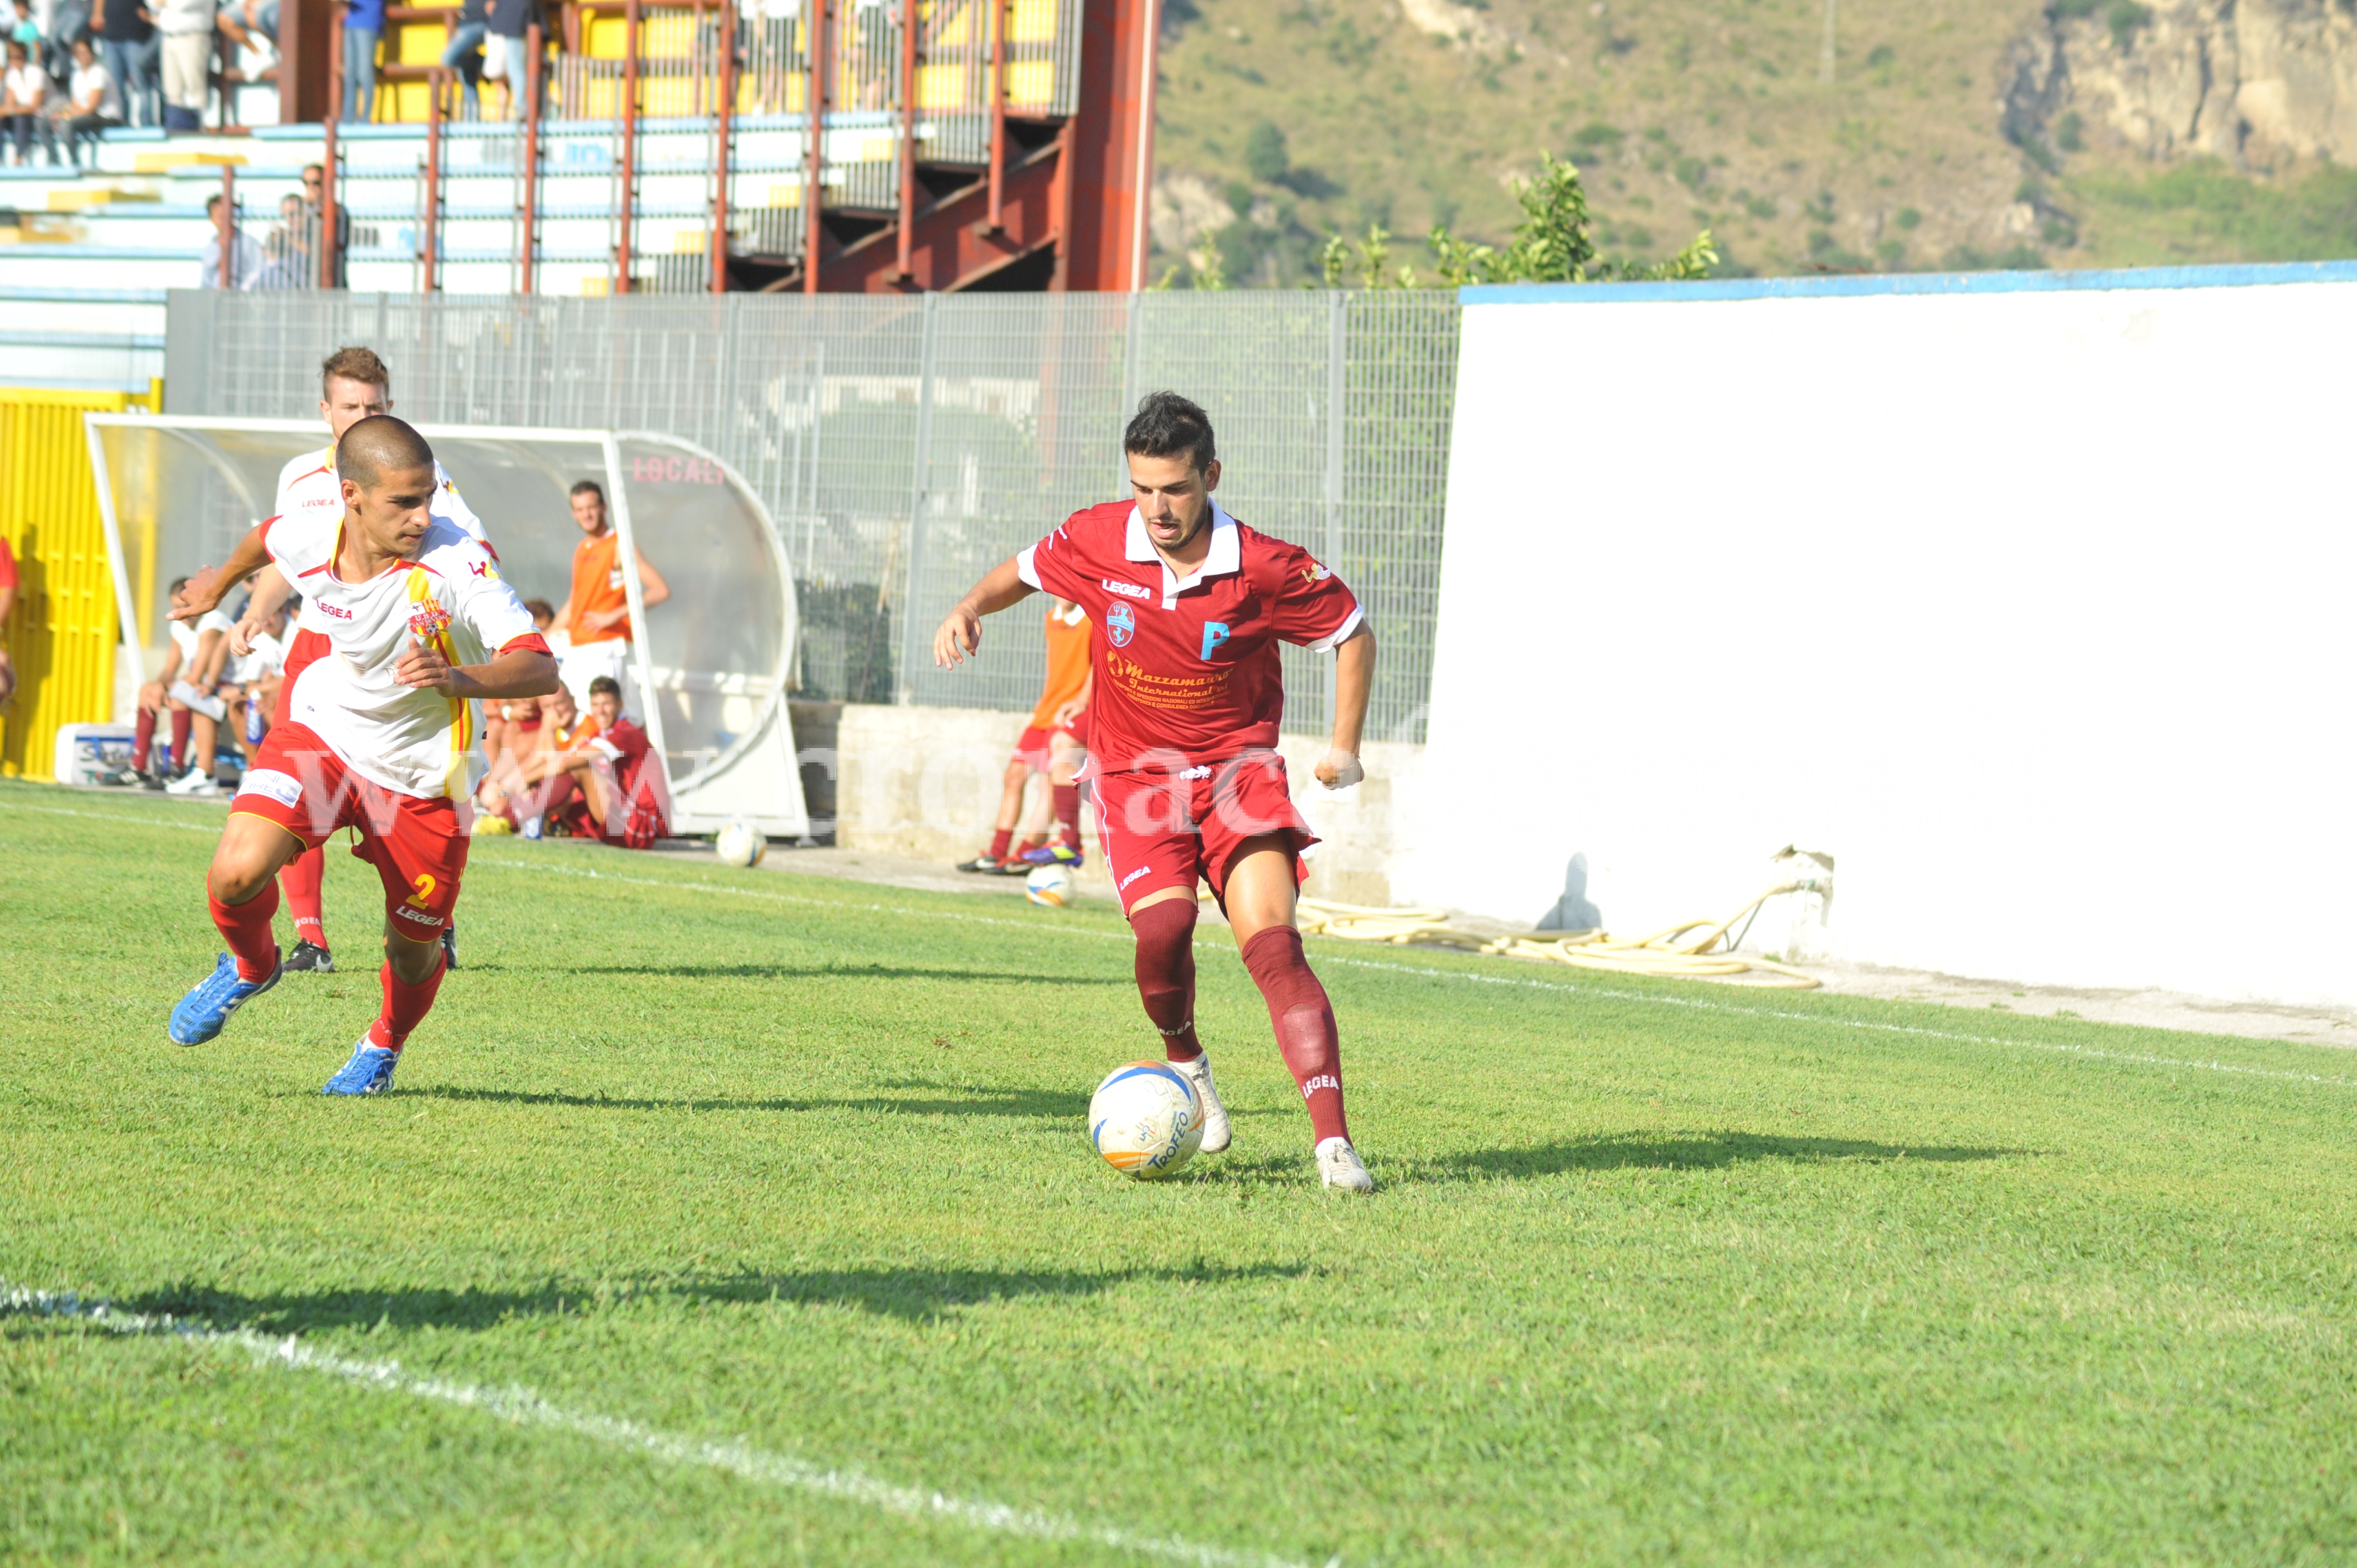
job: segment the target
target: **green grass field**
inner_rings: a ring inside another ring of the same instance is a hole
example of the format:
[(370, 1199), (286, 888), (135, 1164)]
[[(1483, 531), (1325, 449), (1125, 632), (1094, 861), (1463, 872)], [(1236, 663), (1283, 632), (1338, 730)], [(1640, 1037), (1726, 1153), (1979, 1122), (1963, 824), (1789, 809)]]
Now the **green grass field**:
[(2112, 1563), (2346, 1561), (2357, 1546), (2352, 1251), (2357, 1065), (2333, 1050), (1806, 995), (1590, 977), (1505, 961), (1312, 942), (1341, 1018), (1354, 1128), (1383, 1190), (1356, 1203), (1315, 1187), (1304, 1120), (1241, 964), (1206, 949), (1200, 1015), (1239, 1123), (1236, 1148), (1158, 1187), (1116, 1178), (1085, 1147), (1085, 1096), (1110, 1065), (1148, 1053), (1118, 918), (1103, 904), (1060, 914), (567, 844), (485, 841), (459, 906), (465, 956), (386, 1099), (346, 1103), (316, 1094), (375, 1008), (373, 875), (339, 852), (327, 886), (347, 973), (290, 979), (204, 1048), (167, 1046), (166, 1012), (217, 951), (199, 891), (219, 808), (0, 785), (6, 1006), (0, 1008), (0, 1283), (179, 1316), (188, 1333), (16, 1305), (0, 1315), (0, 1556), (11, 1561), (870, 1563)]

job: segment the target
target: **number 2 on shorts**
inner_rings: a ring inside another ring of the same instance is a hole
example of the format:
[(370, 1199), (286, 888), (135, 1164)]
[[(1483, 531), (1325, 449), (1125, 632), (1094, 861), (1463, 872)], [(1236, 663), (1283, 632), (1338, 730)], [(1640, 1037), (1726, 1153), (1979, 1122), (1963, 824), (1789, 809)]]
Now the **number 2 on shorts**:
[(414, 879), (416, 892), (405, 901), (410, 905), (422, 909), (427, 908), (436, 886), (436, 879), (430, 874), (419, 874)]

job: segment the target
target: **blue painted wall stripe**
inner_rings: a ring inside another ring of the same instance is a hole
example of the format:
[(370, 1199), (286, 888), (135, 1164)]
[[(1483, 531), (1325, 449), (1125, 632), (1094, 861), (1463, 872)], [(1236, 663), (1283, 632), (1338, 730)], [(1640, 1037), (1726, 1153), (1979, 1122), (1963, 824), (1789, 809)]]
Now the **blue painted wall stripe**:
[(1464, 285), (1458, 292), (1464, 305), (1728, 301), (1767, 299), (2259, 286), (2326, 282), (2357, 282), (2357, 260), (2303, 263), (2167, 267), (2111, 270), (1877, 274), (1822, 274), (1790, 277), (1664, 282)]

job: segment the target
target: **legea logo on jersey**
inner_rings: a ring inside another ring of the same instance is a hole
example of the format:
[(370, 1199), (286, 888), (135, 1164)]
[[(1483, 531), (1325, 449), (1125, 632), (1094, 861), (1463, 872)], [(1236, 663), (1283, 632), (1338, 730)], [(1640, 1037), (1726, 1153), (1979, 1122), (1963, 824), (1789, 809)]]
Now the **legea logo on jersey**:
[(1109, 608), (1106, 618), (1107, 636), (1114, 647), (1126, 647), (1135, 636), (1135, 623), (1134, 613), (1126, 604), (1115, 604)]
[(1200, 657), (1204, 661), (1209, 662), (1214, 650), (1231, 639), (1231, 629), (1225, 622), (1207, 621), (1203, 627)]
[(1144, 599), (1151, 597), (1151, 591), (1146, 587), (1133, 584), (1103, 578), (1101, 584), (1107, 591), (1130, 597)]
[(331, 618), (350, 620), (355, 618), (353, 611), (319, 600), (315, 602), (322, 613)]

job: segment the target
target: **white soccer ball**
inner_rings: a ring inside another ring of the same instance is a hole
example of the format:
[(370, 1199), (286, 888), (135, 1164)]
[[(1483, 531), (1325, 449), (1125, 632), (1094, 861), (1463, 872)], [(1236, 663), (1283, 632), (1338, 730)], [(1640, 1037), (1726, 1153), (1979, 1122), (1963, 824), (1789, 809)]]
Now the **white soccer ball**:
[(727, 865), (748, 868), (759, 865), (766, 854), (767, 839), (758, 829), (742, 821), (735, 821), (725, 825), (716, 836), (715, 847), (717, 858)]
[(1199, 1151), (1203, 1134), (1203, 1116), (1199, 1096), (1186, 1075), (1165, 1061), (1137, 1061), (1117, 1068), (1096, 1089), (1091, 1101), (1089, 1118), (1091, 1144), (1109, 1165), (1135, 1180), (1153, 1180), (1171, 1176)]
[(1066, 866), (1052, 864), (1034, 868), (1026, 878), (1026, 896), (1032, 904), (1044, 907), (1060, 908), (1071, 905), (1077, 897), (1076, 883), (1071, 872)]

